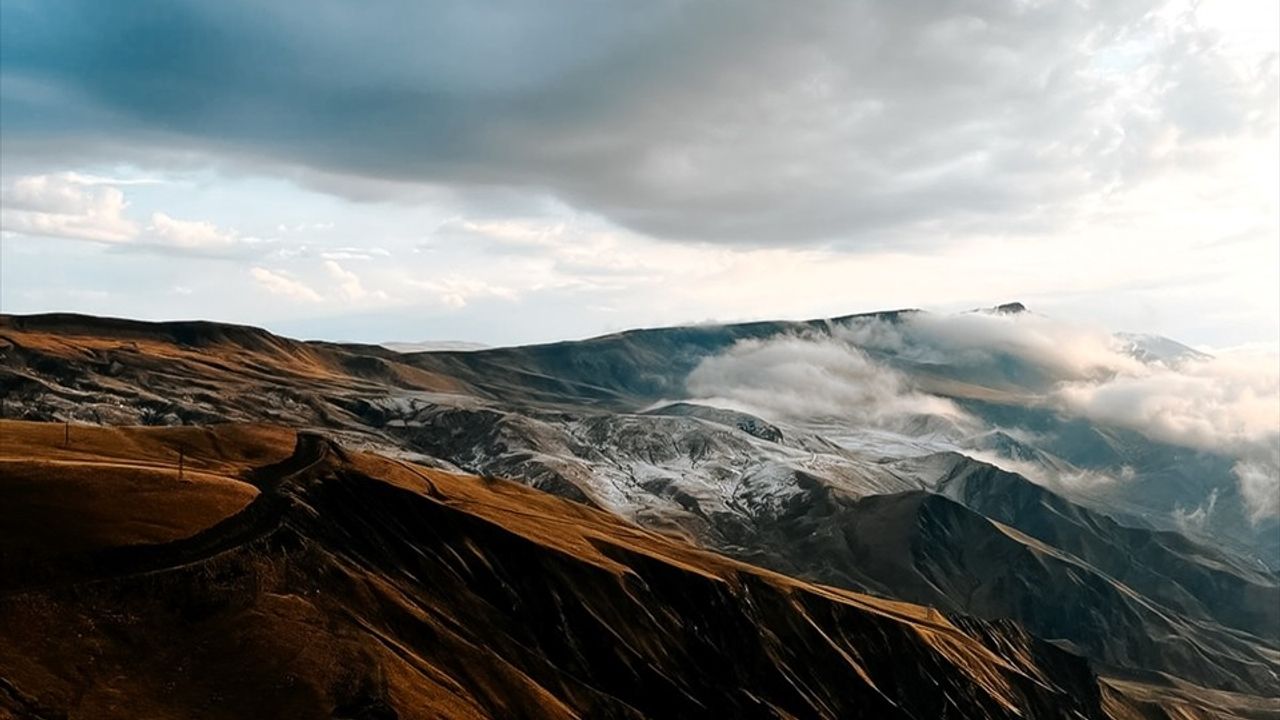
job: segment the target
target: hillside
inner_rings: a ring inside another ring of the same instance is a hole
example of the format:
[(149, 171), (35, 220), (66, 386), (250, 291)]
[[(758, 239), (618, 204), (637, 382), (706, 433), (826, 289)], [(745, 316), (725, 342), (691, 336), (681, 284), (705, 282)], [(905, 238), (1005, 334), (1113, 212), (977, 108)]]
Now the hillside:
[[(203, 431), (78, 429), (70, 448), (45, 424), (3, 423), (2, 461), (34, 467), (17, 484), (55, 482), (72, 494), (85, 484), (145, 486), (147, 496), (209, 511), (163, 538), (142, 534), (103, 535), (70, 515), (45, 514), (44, 523), (66, 542), (57, 546), (5, 523), (0, 540), (13, 553), (42, 550), (56, 569), (35, 581), (6, 569), (0, 597), (0, 707), (20, 715), (79, 718), (145, 717), (678, 717), (850, 717), (1104, 717), (1102, 691), (1083, 662), (1006, 624), (954, 623), (938, 612), (787, 579), (656, 536), (602, 513), (509, 483), (445, 473), (343, 449), (316, 435), (299, 435), (291, 453), (280, 430), (223, 426)], [(134, 495), (124, 492), (101, 495), (94, 506), (103, 523), (139, 516)], [(229, 480), (257, 490), (242, 508), (221, 505), (205, 486)], [(6, 513), (19, 518), (34, 509), (8, 472), (0, 483)], [(200, 474), (180, 482), (171, 463), (175, 446), (184, 447)], [(138, 465), (158, 469), (142, 482), (132, 474)], [(93, 466), (93, 479), (65, 470)]]

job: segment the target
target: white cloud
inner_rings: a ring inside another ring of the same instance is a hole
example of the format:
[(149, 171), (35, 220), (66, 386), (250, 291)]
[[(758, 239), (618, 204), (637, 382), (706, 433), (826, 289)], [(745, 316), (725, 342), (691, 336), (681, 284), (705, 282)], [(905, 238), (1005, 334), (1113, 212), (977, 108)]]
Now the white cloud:
[(1133, 430), (1157, 441), (1234, 457), (1241, 490), (1255, 515), (1280, 515), (1276, 501), (1280, 486), (1280, 355), (1263, 352), (1240, 352), (1207, 357), (1196, 354), (1140, 362), (1132, 353), (1133, 336), (1120, 337), (1097, 328), (1058, 321), (1031, 313), (1007, 314), (971, 313), (956, 315), (917, 314), (897, 324), (867, 321), (837, 332), (863, 347), (878, 349), (911, 361), (975, 368), (999, 368), (992, 377), (1005, 377), (1010, 370), (1001, 357), (1013, 357), (1039, 372), (1027, 402), (1044, 402), (1066, 414)]
[(21, 234), (72, 238), (107, 243), (127, 243), (138, 235), (138, 226), (124, 215), (128, 205), (123, 192), (116, 187), (86, 183), (72, 173), (23, 176), (6, 185), (0, 192), (0, 224), (5, 230)]
[(260, 267), (253, 267), (250, 271), (251, 277), (261, 286), (272, 294), (287, 297), (291, 299), (306, 302), (322, 302), (322, 297), (317, 292), (305, 284), (290, 277), (282, 271), (276, 272)]
[(1241, 452), (1249, 446), (1280, 436), (1280, 360), (1273, 356), (1247, 360), (1229, 357), (1184, 362), (1174, 369), (1157, 364), (1102, 380), (1069, 382), (1057, 389), (1051, 397), (1070, 412), (1110, 423), (1133, 428), (1157, 440), (1205, 450)]
[(141, 229), (137, 222), (125, 215), (129, 205), (124, 192), (115, 184), (138, 185), (159, 182), (151, 179), (119, 179), (74, 172), (22, 176), (5, 185), (0, 193), (0, 223), (6, 232), (89, 241), (114, 245), (182, 253), (221, 255), (245, 251), (254, 245), (264, 243), (260, 238), (243, 237), (233, 230), (225, 230), (208, 221), (181, 220), (159, 211), (153, 212), (147, 225)]
[(555, 247), (564, 244), (566, 234), (569, 228), (565, 222), (542, 222), (518, 218), (478, 220), (461, 218), (456, 218), (442, 224), (437, 230), (438, 234), (449, 234), (458, 232), (491, 239), (512, 245), (547, 246)]
[(1153, 439), (1180, 446), (1229, 455), (1239, 459), (1233, 469), (1239, 481), (1240, 490), (1255, 519), (1266, 516), (1280, 516), (1280, 356), (1266, 354), (1247, 356), (1228, 356), (1184, 362), (1173, 368), (1158, 364), (1100, 381), (1065, 383), (1051, 397), (1065, 412), (1132, 429)]
[(220, 229), (215, 224), (204, 221), (191, 221), (174, 219), (161, 211), (152, 214), (144, 242), (165, 246), (181, 250), (220, 251), (230, 250), (240, 244), (240, 239), (237, 233)]
[(1239, 480), (1241, 493), (1251, 510), (1251, 518), (1255, 523), (1262, 518), (1280, 516), (1280, 453), (1276, 450), (1274, 440), (1270, 449), (1270, 456), (1259, 460), (1242, 461), (1234, 466), (1233, 471)]
[[(996, 314), (980, 312), (955, 315), (915, 314), (901, 317), (897, 323), (861, 319), (830, 333), (741, 341), (725, 352), (702, 361), (685, 382), (692, 398), (792, 421), (838, 419), (852, 424), (894, 428), (913, 418), (938, 415), (952, 421), (960, 439), (979, 425), (948, 401), (915, 388), (904, 375), (872, 360), (860, 347), (928, 368), (935, 364), (979, 384), (1007, 383), (1018, 392), (1009, 399), (1137, 432), (1153, 440), (1233, 458), (1240, 491), (1253, 518), (1280, 515), (1280, 357), (1269, 353), (1239, 353), (1210, 358), (1165, 341), (1157, 345), (1170, 354), (1136, 359), (1133, 336), (1117, 336), (1093, 327), (1062, 322), (1030, 313)], [(1093, 488), (1133, 478), (1132, 468), (1116, 468), (1113, 475), (1090, 470), (1060, 472), (983, 451), (965, 452), (1049, 485)]]
[(914, 391), (902, 375), (871, 360), (864, 352), (837, 338), (814, 336), (788, 336), (763, 340), (741, 340), (722, 354), (703, 359), (687, 378), (685, 386), (693, 399), (777, 418), (808, 420), (837, 419), (855, 424), (892, 425), (924, 415), (937, 415), (967, 422), (966, 415), (948, 400)]
[(369, 260), (382, 257), (388, 257), (392, 254), (386, 248), (374, 247), (363, 248), (359, 247), (339, 247), (319, 252), (319, 257), (326, 260)]
[(296, 223), (292, 225), (284, 223), (278, 223), (275, 230), (280, 233), (311, 233), (322, 232), (331, 230), (335, 227), (335, 223), (331, 222), (313, 222), (309, 223)]
[(118, 186), (161, 185), (166, 181), (158, 177), (124, 175), (126, 176), (112, 176), (70, 171), (63, 174), (68, 180), (84, 185), (101, 185)]
[(1135, 358), (1123, 352), (1124, 342), (1112, 334), (1099, 328), (1066, 322), (1029, 312), (1011, 313), (972, 312), (954, 315), (921, 313), (895, 325), (877, 321), (858, 323), (838, 331), (860, 346), (889, 351), (903, 358), (918, 362), (960, 365), (995, 362), (1001, 354), (1017, 357), (1043, 370), (1055, 381), (1109, 377), (1118, 372), (1139, 370), (1144, 366)]
[(1172, 514), (1175, 523), (1185, 531), (1198, 532), (1204, 531), (1217, 505), (1219, 494), (1218, 488), (1214, 488), (1210, 493), (1206, 501), (1192, 509), (1181, 507), (1175, 508)]
[[(1062, 489), (1092, 493), (1126, 479), (1132, 480), (1132, 473), (1126, 478), (1123, 471), (1118, 475), (1109, 474), (1093, 470), (1075, 468), (1071, 470), (1050, 468), (1036, 462), (1017, 459), (994, 451), (965, 448), (962, 453), (973, 458), (1010, 472), (1016, 473), (1036, 483), (1052, 489)], [(1008, 428), (1001, 431), (1008, 432)]]
[(330, 277), (337, 281), (338, 294), (343, 299), (349, 301), (359, 301), (368, 299), (385, 300), (389, 297), (381, 290), (371, 292), (365, 289), (359, 276), (352, 272), (344, 269), (335, 260), (324, 260), (324, 266)]
[(445, 306), (456, 310), (466, 307), (471, 300), (481, 298), (498, 298), (506, 300), (514, 300), (519, 296), (515, 290), (501, 285), (495, 285), (478, 278), (454, 274), (430, 279), (411, 279), (407, 281), (410, 286), (429, 292), (436, 300)]

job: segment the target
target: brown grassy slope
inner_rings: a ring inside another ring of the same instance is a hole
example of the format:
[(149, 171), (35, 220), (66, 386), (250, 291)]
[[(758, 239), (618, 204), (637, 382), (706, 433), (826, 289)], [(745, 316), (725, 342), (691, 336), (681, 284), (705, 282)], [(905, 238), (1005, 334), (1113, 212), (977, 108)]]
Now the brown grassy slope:
[[(237, 478), (251, 467), (286, 458), (293, 433), (260, 425), (218, 429), (179, 428), (162, 433), (140, 433), (115, 429), (56, 424), (7, 421), (0, 424), (0, 507), (16, 509), (5, 518), (5, 529), (0, 534), (0, 558), (80, 553), (104, 547), (170, 541), (190, 536), (241, 510), (257, 495), (257, 489)], [(186, 453), (181, 481), (178, 473), (179, 451)]]
[(389, 385), (407, 391), (466, 393), (469, 387), (454, 377), (394, 361), (395, 353), (381, 351), (387, 355), (351, 353), (334, 346), (290, 340), (257, 328), (194, 321), (157, 323), (58, 314), (31, 316), (0, 315), (0, 378), (11, 405), (19, 406), (38, 396), (46, 406), (58, 408), (58, 416), (106, 424), (148, 423), (142, 412), (154, 412), (159, 419), (169, 412), (190, 424), (269, 418), (286, 423), (341, 424), (343, 418), (328, 417), (342, 411), (327, 404), (332, 397), (361, 392), (383, 393)]
[[(1102, 717), (1098, 687), (1083, 662), (1003, 624), (974, 633), (915, 606), (802, 583), (659, 537), (596, 511), (509, 483), (440, 473), (375, 456), (347, 453), (316, 437), (299, 443), (291, 459), (288, 434), (264, 428), (222, 427), (207, 430), (81, 429), (77, 462), (102, 461), (100, 475), (64, 474), (67, 453), (37, 427), (3, 423), (7, 455), (45, 470), (37, 475), (73, 487), (80, 482), (135, 485), (134, 465), (164, 464), (177, 441), (189, 441), (194, 464), (213, 476), (236, 473), (262, 491), (243, 509), (186, 539), (120, 549), (100, 546), (139, 539), (95, 532), (77, 546), (99, 545), (99, 560), (32, 583), (8, 577), (0, 592), (0, 707), (18, 716), (195, 718), (660, 717)], [(180, 506), (215, 505), (198, 520), (167, 523), (193, 530), (225, 510), (218, 495), (163, 480), (150, 495), (182, 494), (182, 503), (139, 504), (136, 493), (98, 493), (94, 509), (104, 524), (177, 512)], [(4, 522), (0, 543), (32, 543), (23, 530)], [(20, 493), (4, 510), (15, 517), (27, 511)], [(50, 522), (58, 522), (55, 503), (45, 503)]]

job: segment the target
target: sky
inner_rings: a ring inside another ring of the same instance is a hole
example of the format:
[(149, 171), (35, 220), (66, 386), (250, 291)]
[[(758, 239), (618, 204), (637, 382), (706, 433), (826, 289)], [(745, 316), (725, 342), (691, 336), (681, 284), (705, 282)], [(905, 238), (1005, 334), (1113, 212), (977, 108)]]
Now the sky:
[(291, 336), (372, 342), (453, 340), (505, 344), (583, 337), (627, 328), (700, 322), (820, 317), (902, 307), (954, 311), (1018, 300), (1040, 313), (1114, 329), (1161, 333), (1202, 348), (1276, 347), (1280, 333), (1280, 2), (1155, 1), (685, 2), (307, 2), (130, 2), (7, 0), (0, 4), (0, 310), (12, 313), (70, 311), (148, 319), (206, 319), (259, 325)]

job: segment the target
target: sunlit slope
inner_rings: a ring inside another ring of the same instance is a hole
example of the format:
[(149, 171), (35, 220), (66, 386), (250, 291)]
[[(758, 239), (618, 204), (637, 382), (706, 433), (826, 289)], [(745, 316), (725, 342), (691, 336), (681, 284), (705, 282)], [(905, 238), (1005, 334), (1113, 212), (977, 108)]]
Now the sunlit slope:
[(283, 429), (250, 425), (216, 429), (175, 428), (163, 433), (139, 433), (127, 430), (47, 423), (6, 421), (0, 427), (0, 508), (9, 508), (0, 537), (0, 556), (32, 563), (46, 555), (89, 551), (103, 547), (169, 541), (188, 537), (243, 509), (259, 492), (238, 478), (251, 467), (287, 457), (292, 433)]

